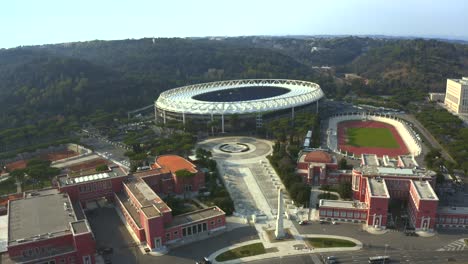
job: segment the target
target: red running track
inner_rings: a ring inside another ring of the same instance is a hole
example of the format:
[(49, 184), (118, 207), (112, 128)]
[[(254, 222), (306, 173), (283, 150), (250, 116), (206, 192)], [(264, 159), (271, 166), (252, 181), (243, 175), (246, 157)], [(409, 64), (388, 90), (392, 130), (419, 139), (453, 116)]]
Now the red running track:
[[(380, 157), (384, 155), (387, 155), (391, 157), (395, 157), (399, 155), (405, 155), (409, 153), (409, 152), (402, 138), (394, 126), (386, 123), (374, 121), (367, 121), (353, 120), (351, 121), (345, 121), (338, 123), (337, 131), (338, 141), (338, 147), (343, 151), (347, 151), (352, 153), (356, 156), (360, 156), (362, 154), (375, 154)], [(359, 147), (347, 145), (346, 140), (346, 134), (345, 132), (347, 128), (364, 128), (385, 128), (389, 129), (396, 140), (400, 146), (399, 148), (387, 148), (365, 147)]]

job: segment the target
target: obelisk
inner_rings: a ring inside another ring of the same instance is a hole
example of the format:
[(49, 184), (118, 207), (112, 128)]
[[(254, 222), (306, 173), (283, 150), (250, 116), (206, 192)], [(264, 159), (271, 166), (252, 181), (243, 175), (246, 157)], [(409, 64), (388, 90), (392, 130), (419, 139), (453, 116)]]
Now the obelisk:
[(285, 237), (283, 222), (284, 211), (283, 196), (281, 189), (281, 187), (278, 191), (278, 211), (276, 225), (275, 235), (276, 239), (281, 239)]

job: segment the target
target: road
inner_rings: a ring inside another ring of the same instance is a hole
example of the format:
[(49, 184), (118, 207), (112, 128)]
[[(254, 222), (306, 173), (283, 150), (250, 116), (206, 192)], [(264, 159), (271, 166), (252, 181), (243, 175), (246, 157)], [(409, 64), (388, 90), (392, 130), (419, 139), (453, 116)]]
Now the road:
[(324, 234), (345, 236), (354, 238), (362, 242), (365, 248), (384, 248), (385, 244), (389, 244), (390, 247), (400, 250), (437, 250), (457, 240), (468, 236), (468, 230), (461, 229), (455, 230), (443, 229), (439, 229), (434, 237), (421, 237), (405, 236), (403, 232), (398, 232), (391, 230), (385, 234), (377, 235), (370, 234), (362, 229), (362, 225), (358, 224), (338, 223), (337, 225), (327, 224), (320, 224), (316, 222), (312, 222), (311, 224), (302, 226), (295, 223), (297, 230), (302, 234)]
[(409, 122), (413, 124), (415, 128), (419, 131), (428, 142), (424, 143), (430, 147), (440, 149), (441, 151), (442, 156), (447, 160), (452, 161), (450, 162), (455, 162), (454, 160), (443, 147), (426, 128), (417, 120), (414, 116), (406, 114), (402, 114), (404, 115), (397, 115), (397, 118), (398, 117)]
[[(323, 254), (324, 258), (332, 255), (337, 257), (338, 263), (368, 263), (368, 257), (382, 255), (385, 253), (391, 258), (389, 263), (425, 263), (429, 264), (438, 263), (447, 263), (449, 258), (453, 258), (456, 262), (454, 263), (468, 263), (468, 252), (452, 252), (448, 251), (444, 252), (432, 251), (405, 251), (389, 249), (385, 252), (383, 250), (365, 250), (349, 252), (340, 252)], [(271, 259), (267, 259), (249, 262), (253, 264), (291, 264), (314, 263), (316, 264), (323, 263), (321, 254), (307, 254), (309, 255), (291, 256)]]
[(259, 238), (256, 231), (253, 227), (241, 227), (214, 237), (170, 250), (168, 254), (163, 256), (158, 257), (142, 254), (140, 250), (136, 247), (134, 242), (128, 231), (113, 208), (107, 208), (98, 208), (87, 214), (88, 219), (96, 238), (97, 248), (104, 247), (111, 247), (114, 249), (113, 254), (109, 256), (113, 263), (121, 264), (142, 263), (166, 263), (183, 264), (188, 263), (192, 264), (203, 257), (209, 255), (215, 251), (234, 244)]

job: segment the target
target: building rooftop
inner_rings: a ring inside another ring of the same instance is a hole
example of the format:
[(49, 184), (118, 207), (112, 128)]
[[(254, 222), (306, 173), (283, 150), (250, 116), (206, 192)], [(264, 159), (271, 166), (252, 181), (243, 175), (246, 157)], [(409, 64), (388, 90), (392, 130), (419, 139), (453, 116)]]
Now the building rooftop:
[(460, 79), (449, 79), (453, 81), (454, 81), (463, 85), (468, 85), (468, 77), (463, 77)]
[(417, 162), (414, 158), (413, 156), (407, 155), (403, 155), (398, 157), (401, 162), (401, 166), (402, 165), (406, 168), (412, 168), (417, 167), (419, 166)]
[(70, 223), (74, 234), (79, 234), (91, 232), (91, 230), (88, 225), (87, 222), (87, 220), (82, 220), (78, 221)]
[(217, 206), (213, 206), (213, 207), (206, 208), (204, 209), (191, 212), (179, 215), (173, 217), (173, 221), (166, 226), (167, 228), (182, 225), (188, 224), (189, 223), (201, 221), (205, 219), (212, 218), (212, 217), (225, 215), (224, 211), (223, 211), (219, 208)]
[(367, 184), (368, 182), (369, 192), (370, 196), (375, 197), (383, 197), (390, 198), (386, 184), (384, 179), (382, 179), (368, 178)]
[(379, 175), (391, 174), (394, 175), (413, 175), (415, 174), (413, 170), (411, 169), (405, 168), (401, 168), (383, 167), (378, 167), (377, 170)]
[(328, 207), (339, 208), (358, 209), (367, 209), (367, 204), (362, 202), (356, 201), (347, 201), (329, 200), (321, 199), (319, 204), (321, 208), (322, 207)]
[(428, 182), (424, 181), (412, 181), (412, 183), (414, 186), (421, 200), (438, 200), (438, 198), (434, 191), (432, 187)]
[(380, 165), (379, 160), (377, 156), (378, 155), (372, 154), (362, 154), (362, 165), (367, 166), (378, 166)]
[(135, 197), (140, 203), (142, 207), (155, 206), (157, 209), (157, 215), (154, 210), (147, 209), (147, 217), (155, 217), (163, 213), (172, 211), (168, 205), (142, 180), (138, 180), (134, 179), (134, 180), (124, 183), (130, 190)]
[(132, 204), (130, 201), (128, 196), (123, 192), (118, 192), (120, 193), (116, 193), (117, 197), (122, 203), (125, 208), (128, 212), (139, 228), (143, 227), (142, 226), (140, 220), (140, 216), (136, 209)]
[(42, 192), (36, 192), (32, 195), (29, 195), (22, 199), (9, 201), (9, 228), (8, 233), (9, 245), (19, 244), (24, 242), (52, 237), (70, 233), (70, 223), (76, 221), (74, 211), (67, 194), (61, 194), (55, 189)]
[(175, 155), (163, 155), (156, 158), (156, 162), (160, 167), (165, 168), (172, 172), (176, 172), (176, 171), (185, 169), (186, 170), (193, 173), (197, 173), (197, 170), (195, 165), (187, 160), (179, 156)]
[(468, 214), (468, 207), (456, 207), (444, 206), (442, 207), (438, 207), (437, 212), (439, 214), (464, 214), (464, 215)]
[(306, 162), (325, 163), (332, 163), (333, 161), (332, 157), (329, 153), (322, 151), (313, 151), (303, 155), (303, 161)]
[(117, 166), (110, 166), (110, 170), (106, 172), (104, 172), (76, 177), (71, 177), (68, 175), (59, 176), (58, 181), (60, 186), (64, 186), (76, 184), (81, 184), (81, 183), (97, 181), (104, 180), (111, 178), (121, 177), (127, 175), (127, 173)]

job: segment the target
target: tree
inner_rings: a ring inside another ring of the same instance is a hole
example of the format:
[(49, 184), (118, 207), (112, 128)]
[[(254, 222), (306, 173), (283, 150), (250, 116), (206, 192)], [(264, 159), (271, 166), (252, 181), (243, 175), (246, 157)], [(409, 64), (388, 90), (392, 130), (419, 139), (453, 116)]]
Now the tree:
[(445, 179), (445, 176), (440, 172), (439, 171), (436, 175), (436, 182), (437, 184), (441, 184), (444, 183)]
[(186, 169), (180, 169), (182, 170), (177, 170), (175, 173), (177, 177), (177, 178), (186, 179), (191, 178), (196, 175), (194, 174), (196, 173), (193, 173), (189, 171)]
[(342, 157), (339, 162), (338, 165), (338, 169), (343, 170), (349, 169), (348, 168), (348, 166), (346, 158)]
[(341, 182), (338, 186), (338, 192), (340, 195), (342, 199), (351, 199), (352, 197), (352, 186), (350, 182)]
[(109, 169), (107, 165), (105, 164), (100, 165), (96, 166), (95, 170), (98, 172), (107, 171)]

